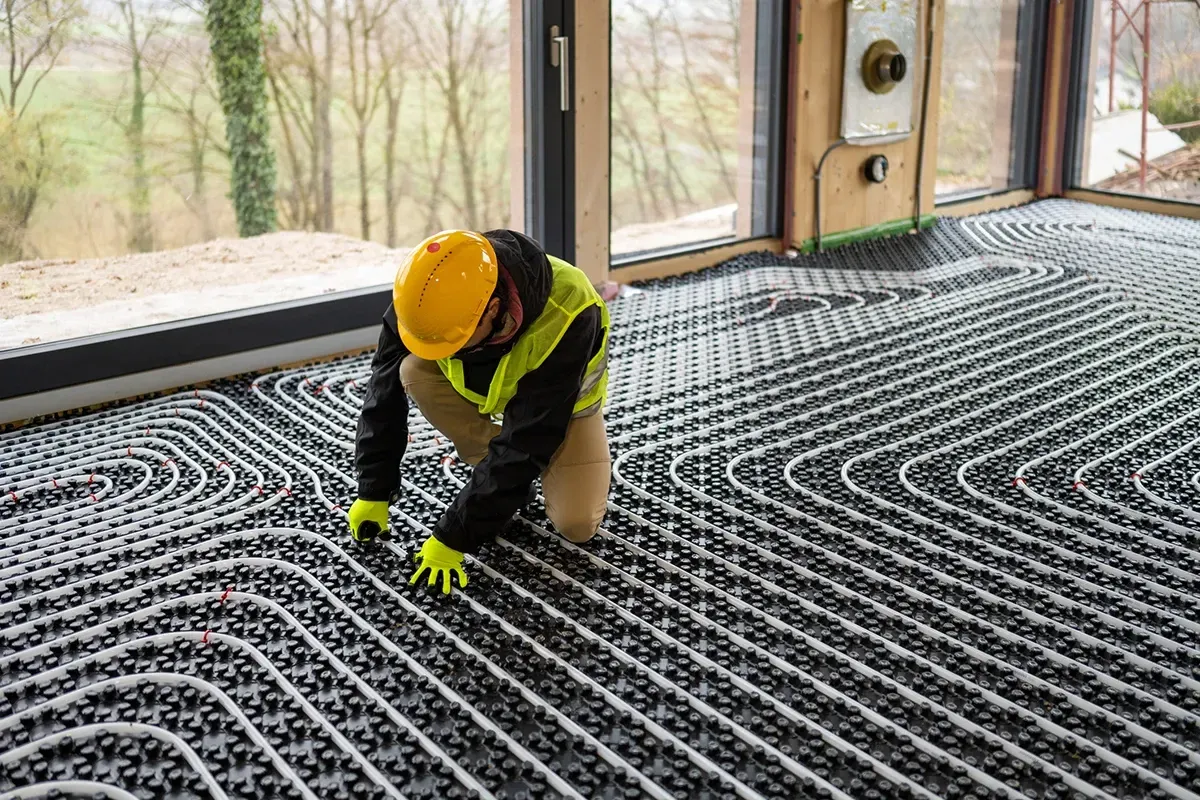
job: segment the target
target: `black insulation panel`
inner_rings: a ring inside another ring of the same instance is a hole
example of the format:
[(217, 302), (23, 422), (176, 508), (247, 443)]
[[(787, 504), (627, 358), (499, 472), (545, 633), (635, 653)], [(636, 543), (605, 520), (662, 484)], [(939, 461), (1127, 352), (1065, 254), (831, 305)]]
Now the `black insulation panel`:
[(0, 433), (0, 797), (219, 798), (796, 798), (1195, 798), (1200, 796), (1200, 265), (1200, 224), (1058, 200), (939, 224), (931, 231), (799, 258), (753, 253), (703, 273), (646, 284), (613, 303), (613, 370), (607, 415), (615, 464), (610, 511), (603, 533), (582, 547), (556, 537), (536, 502), (470, 564), (471, 585), (447, 598), (408, 585), (412, 553), (469, 472), (415, 411), (393, 542), (364, 551), (349, 541), (343, 514), (353, 496), (353, 431), (369, 362), (364, 356), (239, 378), (29, 423)]

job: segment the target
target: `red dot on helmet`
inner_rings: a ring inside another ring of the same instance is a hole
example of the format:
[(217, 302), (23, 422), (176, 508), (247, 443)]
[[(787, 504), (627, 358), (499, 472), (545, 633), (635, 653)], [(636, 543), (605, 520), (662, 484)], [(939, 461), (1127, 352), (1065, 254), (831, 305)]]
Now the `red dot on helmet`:
[(437, 242), (431, 242), (427, 247), (427, 251), (431, 253), (437, 253), (440, 249), (440, 244)]

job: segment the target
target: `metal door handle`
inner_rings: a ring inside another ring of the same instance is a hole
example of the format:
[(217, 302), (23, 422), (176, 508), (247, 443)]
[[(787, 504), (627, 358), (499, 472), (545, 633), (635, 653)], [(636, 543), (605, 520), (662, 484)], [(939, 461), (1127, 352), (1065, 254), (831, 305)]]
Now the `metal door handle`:
[(559, 69), (560, 83), (560, 110), (565, 112), (570, 110), (570, 70), (569, 37), (560, 35), (560, 28), (556, 25), (550, 27), (550, 49), (551, 65)]

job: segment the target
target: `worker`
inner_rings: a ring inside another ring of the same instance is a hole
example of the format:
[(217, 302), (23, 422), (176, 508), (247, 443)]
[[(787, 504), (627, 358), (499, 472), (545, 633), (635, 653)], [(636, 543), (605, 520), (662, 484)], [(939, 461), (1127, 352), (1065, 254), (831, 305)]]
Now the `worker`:
[(534, 482), (540, 475), (547, 515), (557, 532), (579, 544), (593, 537), (605, 517), (612, 464), (602, 412), (608, 384), (608, 308), (581, 270), (547, 253), (536, 241), (518, 232), (448, 230), (426, 238), (407, 255), (396, 272), (391, 304), (386, 311), (357, 428), (355, 463), (359, 494), (347, 513), (353, 538), (361, 544), (388, 537), (388, 509), (398, 496), (401, 462), (408, 440), (408, 395), (431, 424), (453, 443), (460, 459), (473, 466), (470, 478), (414, 556), (418, 565), (410, 584), (428, 572), (428, 584), (450, 593), (452, 574), (466, 587), (463, 556), (493, 539), (523, 506), (536, 497)]

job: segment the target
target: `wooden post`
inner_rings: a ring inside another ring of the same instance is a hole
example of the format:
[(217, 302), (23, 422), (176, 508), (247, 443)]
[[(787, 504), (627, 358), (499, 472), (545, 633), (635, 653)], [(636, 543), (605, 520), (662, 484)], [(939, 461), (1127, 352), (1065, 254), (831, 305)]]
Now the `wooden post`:
[(509, 137), (510, 229), (526, 232), (525, 205), (525, 116), (524, 33), (523, 0), (509, 0), (509, 54), (510, 106)]
[(756, 105), (757, 19), (757, 0), (741, 0), (739, 24), (739, 49), (738, 82), (739, 99), (737, 141), (738, 157), (735, 235), (740, 239), (750, 238), (752, 233), (755, 174), (754, 164)]
[(573, 58), (575, 146), (575, 182), (576, 266), (585, 272), (595, 285), (607, 282), (610, 262), (610, 90), (609, 86), (611, 10), (610, 0), (587, 0), (575, 3), (575, 28), (571, 43)]
[(1018, 18), (1020, 3), (1013, 0), (1007, 0), (1001, 7), (999, 58), (995, 71), (996, 91), (991, 158), (991, 189), (1001, 189), (1008, 187), (1011, 171), (1013, 106), (1016, 72)]

